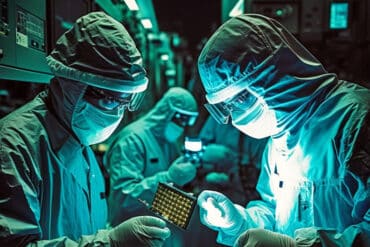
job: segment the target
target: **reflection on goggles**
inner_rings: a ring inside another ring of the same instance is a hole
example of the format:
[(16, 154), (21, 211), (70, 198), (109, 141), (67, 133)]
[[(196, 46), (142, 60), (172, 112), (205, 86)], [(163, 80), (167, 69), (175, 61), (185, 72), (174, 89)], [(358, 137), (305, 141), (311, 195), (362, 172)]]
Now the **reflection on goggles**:
[(171, 121), (172, 121), (178, 125), (183, 127), (195, 125), (194, 124), (197, 118), (197, 114), (195, 115), (189, 115), (177, 112), (176, 112), (172, 118)]
[(256, 97), (251, 94), (246, 90), (244, 90), (233, 97), (232, 97), (228, 99), (223, 102), (215, 104), (206, 104), (204, 105), (205, 107), (213, 118), (220, 124), (228, 124), (232, 112), (239, 111), (245, 111), (249, 109), (254, 105), (257, 103), (257, 97)]
[(101, 109), (106, 110), (113, 110), (118, 108), (123, 109), (127, 109), (131, 111), (137, 110), (142, 101), (143, 93), (124, 93), (107, 90), (93, 87), (89, 86), (86, 91), (84, 98), (91, 104)]

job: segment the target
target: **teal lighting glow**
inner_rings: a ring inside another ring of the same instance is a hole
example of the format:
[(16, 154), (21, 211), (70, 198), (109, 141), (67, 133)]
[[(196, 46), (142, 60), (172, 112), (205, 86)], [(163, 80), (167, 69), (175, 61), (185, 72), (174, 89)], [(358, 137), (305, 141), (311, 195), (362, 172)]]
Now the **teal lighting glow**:
[(276, 10), (276, 16), (282, 16), (283, 15), (283, 11), (281, 9), (277, 9), (279, 10)]
[(236, 4), (234, 6), (229, 13), (229, 17), (234, 17), (244, 13), (244, 0), (238, 0)]
[(144, 28), (147, 29), (151, 29), (153, 27), (152, 24), (151, 20), (149, 19), (142, 19), (141, 22)]
[(137, 4), (135, 0), (124, 0), (124, 1), (128, 7), (131, 11), (137, 11), (139, 10), (139, 6)]
[(161, 60), (164, 61), (168, 61), (169, 59), (169, 55), (167, 54), (162, 54), (160, 57)]
[(65, 21), (62, 21), (61, 23), (61, 27), (66, 30), (69, 30), (71, 27), (72, 29), (73, 23)]
[(332, 2), (330, 8), (330, 21), (329, 25), (330, 29), (346, 29), (348, 26), (348, 22), (349, 6), (348, 2)]

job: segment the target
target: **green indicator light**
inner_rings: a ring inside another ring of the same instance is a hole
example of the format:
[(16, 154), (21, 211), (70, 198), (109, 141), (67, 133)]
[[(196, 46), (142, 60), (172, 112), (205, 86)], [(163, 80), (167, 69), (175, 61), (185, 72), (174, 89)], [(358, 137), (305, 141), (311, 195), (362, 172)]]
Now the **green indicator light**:
[(73, 25), (74, 24), (66, 21), (62, 21), (61, 23), (61, 27), (64, 29), (68, 30), (68, 29), (72, 28)]

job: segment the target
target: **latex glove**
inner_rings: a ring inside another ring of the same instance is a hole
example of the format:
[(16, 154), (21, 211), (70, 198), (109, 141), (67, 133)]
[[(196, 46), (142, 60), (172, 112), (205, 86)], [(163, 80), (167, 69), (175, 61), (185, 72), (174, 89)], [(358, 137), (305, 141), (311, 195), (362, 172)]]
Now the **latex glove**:
[(228, 175), (224, 173), (211, 172), (207, 174), (205, 178), (205, 181), (211, 184), (214, 184), (225, 185), (229, 183), (229, 177)]
[(206, 168), (213, 170), (213, 171), (226, 172), (233, 167), (233, 166), (237, 164), (237, 153), (235, 152), (229, 148), (223, 145), (217, 144), (210, 144), (206, 146), (202, 156), (203, 167)]
[(111, 230), (110, 229), (109, 236), (112, 246), (125, 246), (132, 247), (130, 246), (141, 247), (147, 246), (152, 247), (157, 247), (162, 246), (164, 242), (170, 235), (170, 230), (166, 227), (166, 223), (161, 219), (156, 217), (150, 216), (137, 216), (125, 221)]
[(234, 245), (234, 247), (252, 247), (256, 246), (267, 247), (295, 247), (297, 246), (295, 240), (289, 236), (277, 233), (268, 230), (262, 229), (254, 228), (246, 231), (242, 234), (239, 236)]
[(202, 223), (213, 230), (222, 231), (227, 234), (233, 235), (234, 234), (239, 233), (240, 229), (243, 224), (245, 217), (242, 212), (243, 209), (239, 206), (239, 209), (226, 196), (221, 193), (214, 191), (205, 190), (199, 194), (197, 201), (200, 208), (200, 219)]
[(180, 186), (182, 186), (193, 180), (196, 176), (197, 171), (196, 167), (192, 163), (185, 160), (184, 157), (179, 157), (181, 158), (176, 159), (171, 165), (168, 171), (168, 178), (169, 182), (172, 182)]
[(315, 227), (306, 227), (308, 228), (304, 228), (296, 229), (294, 233), (295, 239), (297, 243), (298, 246), (321, 246), (320, 243), (320, 237), (319, 233)]

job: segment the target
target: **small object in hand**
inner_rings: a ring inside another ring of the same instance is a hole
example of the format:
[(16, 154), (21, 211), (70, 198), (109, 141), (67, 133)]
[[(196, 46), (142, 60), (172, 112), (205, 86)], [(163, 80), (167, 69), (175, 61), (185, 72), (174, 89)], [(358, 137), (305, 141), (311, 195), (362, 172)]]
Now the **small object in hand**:
[[(152, 204), (149, 208), (151, 211), (165, 220), (183, 229), (187, 228), (196, 204), (196, 197), (175, 187), (163, 183), (159, 183)], [(143, 202), (144, 204), (147, 202)]]

